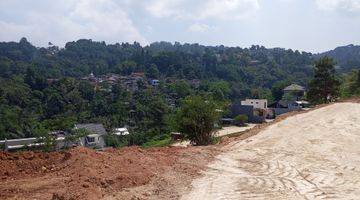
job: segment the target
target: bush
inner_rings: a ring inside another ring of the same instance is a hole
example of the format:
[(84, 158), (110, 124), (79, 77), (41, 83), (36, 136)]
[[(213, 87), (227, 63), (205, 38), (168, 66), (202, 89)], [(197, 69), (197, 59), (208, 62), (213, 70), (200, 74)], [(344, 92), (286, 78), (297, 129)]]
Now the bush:
[(123, 147), (128, 145), (128, 137), (126, 136), (109, 135), (105, 135), (104, 139), (106, 144), (106, 146), (117, 148)]
[(248, 122), (248, 116), (244, 115), (239, 115), (234, 118), (235, 122), (236, 125), (243, 126)]
[(213, 140), (212, 135), (215, 128), (214, 125), (218, 121), (220, 117), (220, 113), (217, 111), (218, 107), (216, 103), (211, 100), (207, 100), (202, 97), (198, 96), (190, 96), (185, 99), (182, 103), (181, 107), (177, 112), (175, 116), (175, 120), (177, 127), (177, 131), (185, 135), (186, 138), (190, 140), (193, 144), (198, 145), (207, 145), (211, 144)]
[(152, 140), (143, 144), (142, 147), (146, 148), (153, 147), (162, 147), (167, 146), (171, 144), (171, 138), (169, 137), (164, 139), (158, 140)]

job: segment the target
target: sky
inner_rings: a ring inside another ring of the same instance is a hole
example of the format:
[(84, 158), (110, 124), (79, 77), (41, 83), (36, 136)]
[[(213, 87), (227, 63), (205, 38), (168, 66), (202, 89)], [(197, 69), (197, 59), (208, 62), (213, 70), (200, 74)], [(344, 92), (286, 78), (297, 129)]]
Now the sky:
[(205, 45), (218, 45), (248, 47), (252, 45), (262, 45), (269, 48), (275, 47), (288, 48), (316, 53), (333, 49), (338, 46), (353, 44), (360, 44), (360, 0), (55, 0), (0, 0), (0, 41), (19, 41), (21, 37), (26, 37), (34, 46), (47, 46), (49, 41), (62, 48), (67, 42), (85, 38), (108, 43), (137, 42), (143, 45), (158, 41), (189, 43), (197, 43)]

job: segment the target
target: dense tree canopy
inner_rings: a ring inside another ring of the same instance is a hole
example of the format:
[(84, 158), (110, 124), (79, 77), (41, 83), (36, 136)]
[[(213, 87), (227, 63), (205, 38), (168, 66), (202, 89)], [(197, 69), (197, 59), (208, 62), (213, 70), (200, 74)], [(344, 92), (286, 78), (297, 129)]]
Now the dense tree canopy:
[[(77, 41), (67, 43), (64, 48), (53, 46), (37, 48), (23, 38), (18, 42), (0, 42), (0, 139), (8, 138), (31, 137), (36, 136), (50, 130), (67, 130), (72, 128), (75, 123), (85, 123), (94, 122), (103, 123), (108, 130), (126, 125), (131, 126), (136, 135), (128, 140), (133, 144), (141, 144), (153, 138), (161, 137), (170, 131), (165, 121), (188, 95), (196, 95), (210, 97), (217, 101), (226, 102), (237, 102), (246, 97), (261, 98), (266, 98), (270, 100), (278, 100), (282, 95), (282, 88), (285, 84), (293, 82), (306, 86), (313, 74), (313, 57), (311, 53), (302, 52), (278, 48), (268, 49), (261, 46), (253, 46), (249, 48), (215, 46), (205, 46), (197, 44), (187, 44), (159, 42), (143, 47), (138, 43), (109, 44), (82, 39)], [(119, 84), (112, 86), (111, 91), (104, 83), (101, 90), (81, 78), (92, 73), (97, 77), (111, 73), (128, 76), (134, 72), (143, 72), (148, 79), (160, 79), (160, 85), (152, 88), (144, 87), (144, 83), (139, 83), (139, 90), (135, 92), (130, 92), (126, 90)]]

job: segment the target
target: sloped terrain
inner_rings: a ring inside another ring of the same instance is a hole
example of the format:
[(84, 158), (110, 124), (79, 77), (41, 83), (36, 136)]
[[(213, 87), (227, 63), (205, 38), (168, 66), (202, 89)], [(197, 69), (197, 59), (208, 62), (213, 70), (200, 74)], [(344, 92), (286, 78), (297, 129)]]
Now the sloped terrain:
[[(97, 199), (106, 198), (131, 199), (144, 198), (147, 196), (155, 196), (167, 198), (171, 195), (171, 188), (163, 187), (161, 185), (169, 185), (177, 183), (181, 184), (181, 180), (174, 180), (180, 176), (188, 177), (195, 176), (199, 172), (200, 166), (204, 166), (207, 160), (213, 156), (213, 151), (209, 148), (156, 148), (145, 150), (135, 147), (118, 149), (109, 149), (102, 152), (98, 152), (85, 148), (76, 148), (63, 152), (42, 153), (38, 152), (0, 153), (0, 199)], [(151, 185), (152, 187), (145, 188), (141, 191), (134, 193), (126, 189), (129, 188), (134, 188), (146, 185)], [(171, 172), (174, 176), (168, 175)]]
[(235, 141), (224, 147), (225, 151), (216, 157), (215, 161), (208, 165), (202, 177), (193, 181), (193, 189), (184, 195), (182, 199), (290, 199), (357, 199), (360, 195), (360, 115), (360, 104), (354, 103), (338, 103), (287, 118), (266, 128), (256, 135), (241, 141)]

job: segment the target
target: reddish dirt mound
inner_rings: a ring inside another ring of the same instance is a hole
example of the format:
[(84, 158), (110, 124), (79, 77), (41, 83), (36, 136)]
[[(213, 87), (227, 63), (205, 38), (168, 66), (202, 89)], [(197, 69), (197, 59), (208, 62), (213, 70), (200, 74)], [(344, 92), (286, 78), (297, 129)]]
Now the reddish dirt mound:
[(191, 160), (197, 160), (196, 156), (200, 151), (200, 149), (192, 148), (185, 149), (181, 148), (155, 148), (146, 150), (136, 147), (132, 147), (120, 149), (108, 149), (104, 151), (96, 151), (89, 149), (80, 147), (61, 152), (44, 153), (40, 152), (26, 152), (10, 153), (0, 152), (0, 199), (99, 199), (107, 195), (121, 191), (123, 189), (148, 184), (149, 182), (162, 176), (165, 171), (172, 171), (194, 175), (198, 172), (199, 168), (194, 165)]

